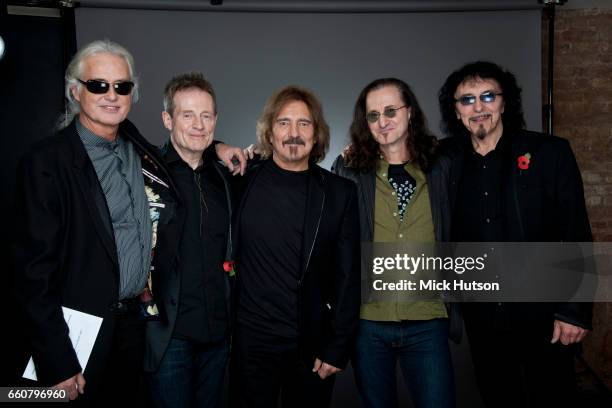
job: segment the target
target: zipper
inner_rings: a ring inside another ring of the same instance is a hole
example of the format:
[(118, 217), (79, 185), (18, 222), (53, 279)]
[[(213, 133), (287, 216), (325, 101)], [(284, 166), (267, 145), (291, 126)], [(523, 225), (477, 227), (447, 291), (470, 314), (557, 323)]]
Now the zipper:
[[(200, 183), (201, 175), (196, 171), (194, 171), (194, 181), (198, 190), (199, 194), (199, 210), (200, 208), (199, 216), (199, 234), (200, 238), (202, 237), (203, 223), (203, 209), (205, 209), (208, 213), (208, 209), (203, 190)], [(204, 206), (203, 208), (202, 203)]]

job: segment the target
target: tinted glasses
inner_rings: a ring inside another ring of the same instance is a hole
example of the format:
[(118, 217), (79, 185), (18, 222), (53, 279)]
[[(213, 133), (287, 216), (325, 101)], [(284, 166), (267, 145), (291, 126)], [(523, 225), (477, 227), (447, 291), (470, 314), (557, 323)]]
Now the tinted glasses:
[[(478, 97), (482, 103), (491, 103), (495, 101), (497, 96), (503, 93), (497, 93), (493, 91), (487, 91), (482, 93)], [(455, 100), (464, 106), (467, 106), (475, 104), (477, 96), (473, 95), (463, 95), (456, 99)]]
[(116, 82), (111, 84), (107, 81), (92, 79), (85, 81), (78, 79), (81, 84), (85, 85), (87, 89), (90, 93), (97, 94), (106, 94), (112, 85), (115, 91), (118, 95), (128, 95), (132, 90), (134, 86), (134, 83), (130, 81), (124, 81)]
[[(387, 118), (391, 118), (395, 117), (398, 110), (406, 107), (406, 105), (405, 105), (398, 108), (385, 108), (382, 114)], [(371, 111), (366, 114), (366, 118), (368, 122), (373, 123), (374, 123), (379, 120), (381, 113), (377, 111)]]

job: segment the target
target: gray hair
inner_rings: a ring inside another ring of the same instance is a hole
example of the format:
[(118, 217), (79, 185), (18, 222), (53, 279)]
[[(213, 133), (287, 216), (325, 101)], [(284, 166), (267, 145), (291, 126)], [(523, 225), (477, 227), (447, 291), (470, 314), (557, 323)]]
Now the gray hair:
[(82, 85), (78, 80), (81, 78), (83, 67), (83, 62), (88, 58), (94, 55), (106, 53), (116, 55), (122, 57), (125, 61), (128, 67), (130, 79), (135, 84), (132, 93), (132, 103), (137, 102), (139, 95), (139, 83), (138, 78), (135, 74), (134, 61), (133, 57), (127, 49), (120, 45), (107, 39), (103, 40), (96, 40), (86, 45), (76, 53), (70, 62), (66, 70), (65, 77), (65, 86), (64, 90), (67, 103), (65, 114), (62, 114), (58, 122), (58, 129), (62, 129), (70, 124), (74, 118), (80, 111), (80, 104), (74, 97), (70, 88), (76, 87), (79, 92)]

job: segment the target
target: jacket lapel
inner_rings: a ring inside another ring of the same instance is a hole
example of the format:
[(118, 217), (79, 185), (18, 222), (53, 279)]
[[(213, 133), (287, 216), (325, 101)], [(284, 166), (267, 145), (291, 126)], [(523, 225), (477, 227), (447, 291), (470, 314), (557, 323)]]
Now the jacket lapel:
[(303, 245), (302, 252), (302, 270), (301, 277), (303, 277), (307, 272), (316, 241), (320, 226), (325, 202), (324, 179), (317, 165), (312, 165), (311, 172), (309, 179), (308, 194), (304, 227)]
[(432, 220), (436, 241), (442, 241), (442, 219), (441, 221), (442, 214), (440, 210), (442, 203), (443, 197), (441, 197), (441, 188), (435, 183), (440, 179), (433, 174), (439, 170), (435, 168), (432, 171), (426, 174), (430, 204), (430, 208), (432, 216)]
[(502, 191), (505, 196), (503, 203), (504, 206), (503, 211), (506, 217), (505, 228), (506, 238), (513, 241), (527, 241), (520, 203), (520, 184), (522, 175), (517, 162), (518, 157), (525, 153), (523, 145), (510, 134), (504, 134), (506, 145), (503, 150), (502, 179)]
[(117, 258), (117, 254), (110, 215), (105, 198), (93, 166), (81, 141), (76, 130), (74, 121), (67, 130), (68, 136), (72, 147), (74, 160), (73, 162), (75, 175), (78, 185), (92, 221), (93, 226), (109, 256), (114, 262), (118, 262)]
[[(358, 172), (359, 181), (358, 186), (362, 186), (361, 191), (361, 204), (360, 206), (364, 212), (366, 218), (368, 229), (368, 235), (364, 237), (364, 241), (371, 241), (373, 237), (373, 230), (374, 208), (375, 196), (376, 180), (375, 171), (370, 172)], [(365, 232), (362, 232), (362, 236), (366, 233)]]

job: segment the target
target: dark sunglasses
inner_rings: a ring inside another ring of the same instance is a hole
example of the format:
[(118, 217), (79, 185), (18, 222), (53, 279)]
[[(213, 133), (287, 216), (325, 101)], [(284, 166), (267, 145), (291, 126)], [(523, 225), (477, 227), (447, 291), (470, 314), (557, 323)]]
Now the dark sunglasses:
[(134, 86), (134, 83), (130, 81), (124, 81), (118, 82), (111, 84), (107, 81), (92, 79), (85, 81), (78, 79), (81, 84), (85, 85), (87, 89), (90, 93), (97, 94), (103, 94), (107, 93), (111, 85), (115, 91), (119, 95), (128, 95), (132, 90)]
[[(491, 91), (485, 91), (477, 97), (484, 103), (491, 103), (495, 101), (497, 96), (503, 93), (498, 93)], [(464, 106), (474, 105), (476, 101), (476, 95), (464, 95), (455, 100)]]
[[(405, 105), (398, 108), (385, 108), (382, 114), (387, 118), (391, 118), (395, 117), (398, 110), (406, 107), (406, 105)], [(366, 118), (368, 122), (373, 123), (374, 123), (379, 120), (381, 113), (377, 111), (371, 111), (366, 114)]]

